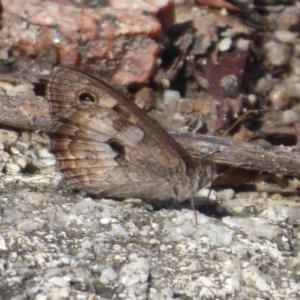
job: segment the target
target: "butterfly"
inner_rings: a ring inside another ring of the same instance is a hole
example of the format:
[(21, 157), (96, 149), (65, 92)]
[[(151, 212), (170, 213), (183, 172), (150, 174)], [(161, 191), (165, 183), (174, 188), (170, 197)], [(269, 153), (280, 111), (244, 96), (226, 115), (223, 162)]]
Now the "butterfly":
[(89, 194), (97, 197), (121, 199), (131, 197), (145, 199), (175, 199), (181, 202), (192, 197), (209, 180), (209, 164), (193, 160), (189, 154), (174, 138), (124, 94), (118, 91), (102, 80), (84, 72), (66, 67), (59, 66), (54, 68), (47, 87), (46, 97), (49, 103), (51, 115), (55, 124), (51, 134), (51, 149), (57, 160), (61, 171), (67, 180), (69, 187), (85, 191)]

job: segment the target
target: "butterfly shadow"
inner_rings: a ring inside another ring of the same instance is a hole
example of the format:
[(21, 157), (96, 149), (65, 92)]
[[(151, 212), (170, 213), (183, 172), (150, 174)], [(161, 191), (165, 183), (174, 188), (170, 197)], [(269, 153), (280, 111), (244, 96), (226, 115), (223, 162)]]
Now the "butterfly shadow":
[(142, 202), (145, 204), (149, 204), (153, 207), (153, 211), (159, 211), (163, 209), (172, 210), (183, 210), (181, 209), (195, 210), (203, 214), (220, 219), (227, 216), (231, 215), (225, 207), (218, 203), (209, 201), (206, 197), (194, 197), (194, 208), (190, 200), (187, 200), (183, 202), (179, 202), (175, 200), (171, 199), (159, 200), (149, 200)]

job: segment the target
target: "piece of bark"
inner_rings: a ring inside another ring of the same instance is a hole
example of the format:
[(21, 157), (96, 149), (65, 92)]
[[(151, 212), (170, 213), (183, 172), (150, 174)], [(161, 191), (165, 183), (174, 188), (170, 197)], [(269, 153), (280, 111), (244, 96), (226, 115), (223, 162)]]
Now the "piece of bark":
[[(171, 131), (172, 136), (186, 148), (195, 159), (203, 159), (213, 162), (211, 164), (224, 165), (246, 169), (272, 173), (277, 175), (300, 176), (300, 153), (291, 151), (281, 147), (274, 147), (271, 149), (265, 149), (252, 143), (241, 142), (237, 142), (230, 139), (198, 134), (173, 132)], [(39, 130), (50, 133), (53, 126), (53, 122), (50, 116), (47, 101), (34, 102), (16, 97), (11, 97), (0, 95), (0, 125), (12, 127), (21, 130), (30, 130), (32, 131)]]
[(223, 138), (197, 134), (185, 133), (184, 134), (171, 132), (172, 136), (188, 150), (195, 159), (204, 159), (203, 158), (210, 159), (214, 164), (224, 165), (246, 169), (272, 173), (277, 175), (296, 176), (300, 176), (300, 161), (300, 152), (293, 152), (289, 149), (281, 147), (272, 147), (272, 149), (265, 149), (252, 143), (234, 141), (228, 138)]

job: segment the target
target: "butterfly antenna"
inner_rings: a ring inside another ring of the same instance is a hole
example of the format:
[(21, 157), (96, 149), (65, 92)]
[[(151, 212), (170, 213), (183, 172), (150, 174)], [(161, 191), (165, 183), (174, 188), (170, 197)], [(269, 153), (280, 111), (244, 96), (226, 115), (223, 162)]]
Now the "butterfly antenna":
[(210, 197), (212, 189), (210, 185), (208, 194), (206, 198), (206, 209), (208, 215), (210, 213), (210, 209), (209, 205), (210, 201)]
[(197, 217), (197, 213), (195, 207), (194, 195), (192, 193), (191, 200), (191, 205), (193, 209), (194, 213), (195, 221), (195, 225), (197, 228), (198, 224)]

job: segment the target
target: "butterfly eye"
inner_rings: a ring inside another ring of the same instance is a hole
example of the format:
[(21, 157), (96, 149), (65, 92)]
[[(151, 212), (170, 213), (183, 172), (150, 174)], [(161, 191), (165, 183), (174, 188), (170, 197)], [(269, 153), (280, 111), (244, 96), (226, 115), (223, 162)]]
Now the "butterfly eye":
[(80, 102), (92, 102), (92, 103), (96, 102), (95, 96), (91, 93), (87, 92), (83, 92), (79, 94), (78, 98)]

